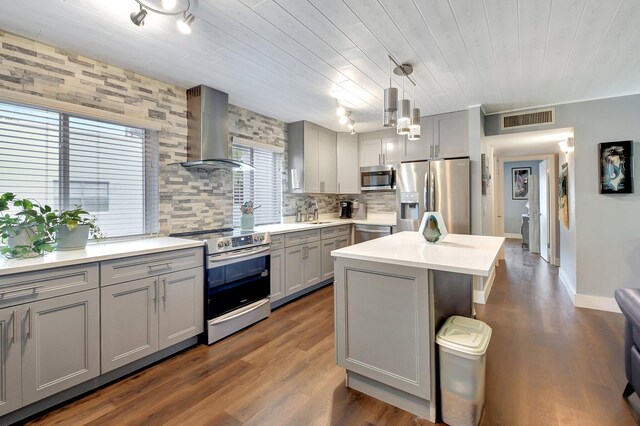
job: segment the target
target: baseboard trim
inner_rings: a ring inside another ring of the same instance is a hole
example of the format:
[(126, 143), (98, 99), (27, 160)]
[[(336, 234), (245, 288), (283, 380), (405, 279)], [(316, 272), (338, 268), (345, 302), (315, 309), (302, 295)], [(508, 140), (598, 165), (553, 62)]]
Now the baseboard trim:
[(483, 289), (484, 290), (474, 290), (474, 296), (473, 294), (474, 303), (482, 304), (486, 304), (492, 288), (495, 279), (496, 271), (496, 267), (494, 267), (491, 272)]
[(576, 307), (592, 309), (618, 313), (622, 313), (618, 305), (614, 298), (611, 298), (599, 296), (576, 294), (575, 299), (575, 305)]
[(562, 269), (559, 269), (559, 279), (561, 283), (565, 289), (571, 300), (571, 301), (575, 307), (576, 304), (576, 294), (575, 290), (571, 287), (570, 281)]
[(504, 236), (506, 238), (513, 239), (517, 239), (522, 240), (522, 235), (518, 233), (505, 233)]

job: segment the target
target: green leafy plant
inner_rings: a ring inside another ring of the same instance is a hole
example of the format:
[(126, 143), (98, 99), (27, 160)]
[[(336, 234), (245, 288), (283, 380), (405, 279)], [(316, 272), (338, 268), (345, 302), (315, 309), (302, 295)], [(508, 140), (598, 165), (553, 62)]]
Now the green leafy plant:
[(91, 216), (88, 212), (82, 209), (82, 206), (76, 205), (74, 209), (61, 211), (57, 216), (56, 222), (56, 226), (66, 226), (71, 231), (75, 230), (78, 226), (85, 225), (89, 226), (89, 233), (92, 238), (97, 240), (98, 239), (104, 238), (104, 235), (99, 227), (96, 223), (97, 219), (95, 216)]
[(7, 213), (0, 214), (0, 241), (8, 243), (8, 240), (17, 237), (21, 234), (25, 235), (27, 244), (0, 246), (0, 253), (9, 258), (18, 258), (33, 255), (43, 255), (55, 249), (55, 241), (54, 234), (57, 221), (57, 215), (48, 204), (43, 206), (37, 202), (27, 199), (18, 199), (15, 194), (9, 192), (0, 196), (0, 212), (7, 210), (12, 206), (19, 209), (16, 213), (11, 214)]

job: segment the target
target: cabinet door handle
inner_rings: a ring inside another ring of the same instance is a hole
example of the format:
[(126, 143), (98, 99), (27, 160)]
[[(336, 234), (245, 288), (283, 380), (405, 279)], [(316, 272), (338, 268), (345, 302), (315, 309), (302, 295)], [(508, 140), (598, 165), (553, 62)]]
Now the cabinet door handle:
[(14, 289), (0, 291), (0, 295), (4, 296), (4, 295), (18, 292), (23, 291), (31, 291), (35, 294), (37, 289), (38, 289), (44, 286), (45, 285), (34, 285), (36, 286), (18, 288)]
[(338, 182), (338, 193), (342, 192), (340, 190), (340, 182)]
[(383, 164), (383, 165), (386, 164), (386, 154), (382, 154)]
[(162, 299), (166, 301), (166, 278), (163, 278), (163, 286), (162, 295)]
[(158, 280), (156, 277), (153, 282), (154, 289), (154, 293), (153, 300), (155, 303), (157, 299), (158, 287)]
[(440, 150), (440, 146), (438, 145), (437, 144), (435, 148), (436, 152), (435, 154), (437, 158), (439, 155)]
[(17, 324), (18, 320), (17, 311), (14, 310), (12, 316), (13, 324), (13, 328), (12, 343), (15, 343), (18, 330), (17, 329)]
[(382, 164), (381, 155), (380, 153), (379, 155), (379, 164), (381, 165)]
[(170, 264), (172, 263), (170, 262), (161, 262), (163, 263), (152, 264), (148, 265), (148, 269), (152, 272), (158, 268), (165, 269), (169, 269), (171, 268)]
[(31, 338), (32, 332), (32, 307), (29, 307), (27, 311), (27, 315), (28, 327), (26, 333), (27, 337), (30, 338)]
[(430, 147), (430, 157), (432, 157), (433, 159), (434, 153), (433, 145), (431, 146)]

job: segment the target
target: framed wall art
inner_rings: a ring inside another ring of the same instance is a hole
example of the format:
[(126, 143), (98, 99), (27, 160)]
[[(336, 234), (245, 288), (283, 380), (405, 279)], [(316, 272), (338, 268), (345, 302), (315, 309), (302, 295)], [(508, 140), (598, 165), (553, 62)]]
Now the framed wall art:
[(633, 141), (619, 141), (617, 142), (608, 142), (598, 144), (599, 171), (599, 193), (604, 194), (626, 194), (633, 193)]
[(531, 173), (531, 167), (524, 167), (522, 168), (512, 168), (512, 200), (524, 200), (528, 199), (528, 186), (529, 176)]

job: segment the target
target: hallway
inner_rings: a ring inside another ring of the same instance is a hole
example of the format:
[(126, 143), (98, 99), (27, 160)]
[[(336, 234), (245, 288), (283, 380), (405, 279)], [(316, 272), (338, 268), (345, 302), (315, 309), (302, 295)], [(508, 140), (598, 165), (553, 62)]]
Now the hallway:
[[(624, 317), (620, 314), (579, 308), (575, 308), (558, 278), (558, 268), (548, 264), (537, 255), (521, 249), (520, 241), (511, 239), (506, 242), (506, 262), (501, 263), (487, 305), (476, 305), (477, 318), (486, 322), (492, 327), (493, 333), (488, 352), (486, 405), (482, 425), (634, 425), (638, 419), (629, 404), (620, 397), (626, 383), (624, 374), (623, 333)], [(640, 401), (635, 395), (630, 399), (638, 412)]]

